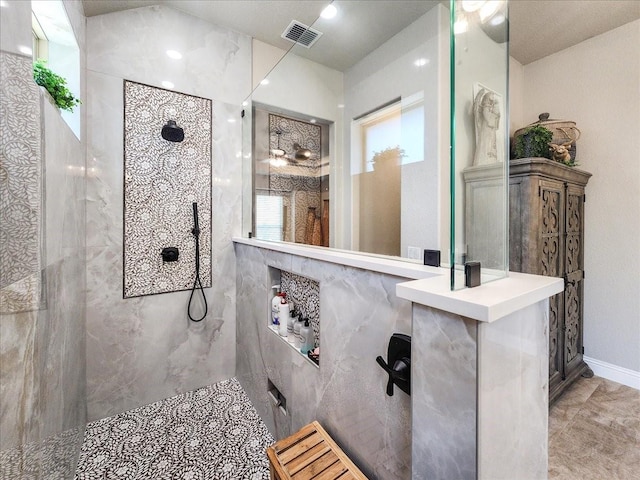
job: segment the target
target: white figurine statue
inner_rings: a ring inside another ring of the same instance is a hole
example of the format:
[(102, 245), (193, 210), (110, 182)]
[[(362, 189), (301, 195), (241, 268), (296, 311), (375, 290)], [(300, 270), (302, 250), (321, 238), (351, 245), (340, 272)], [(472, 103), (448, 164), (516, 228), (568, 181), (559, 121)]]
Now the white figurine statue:
[(497, 133), (500, 121), (500, 106), (499, 101), (495, 93), (485, 88), (481, 88), (475, 98), (474, 103), (475, 141), (475, 150), (473, 164), (474, 166), (490, 164), (498, 162), (497, 143)]

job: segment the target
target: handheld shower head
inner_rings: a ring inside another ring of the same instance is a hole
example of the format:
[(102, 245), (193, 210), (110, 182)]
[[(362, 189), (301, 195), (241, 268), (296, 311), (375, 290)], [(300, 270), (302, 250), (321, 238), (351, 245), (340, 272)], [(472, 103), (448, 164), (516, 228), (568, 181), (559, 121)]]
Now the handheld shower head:
[(184, 138), (184, 132), (182, 128), (177, 125), (175, 120), (168, 120), (166, 124), (162, 128), (161, 134), (163, 139), (173, 142), (182, 142)]

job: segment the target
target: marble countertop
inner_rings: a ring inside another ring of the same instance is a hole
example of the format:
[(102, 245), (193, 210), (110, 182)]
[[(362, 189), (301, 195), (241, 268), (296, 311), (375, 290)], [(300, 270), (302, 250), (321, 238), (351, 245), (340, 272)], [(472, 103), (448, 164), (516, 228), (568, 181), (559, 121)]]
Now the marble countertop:
[[(366, 255), (333, 249), (288, 243), (271, 242), (238, 237), (234, 237), (233, 242), (353, 267), (406, 278), (411, 280), (397, 284), (396, 289), (397, 296), (412, 302), (460, 315), (483, 322), (492, 322), (562, 291), (564, 287), (564, 281), (560, 278), (509, 272), (507, 277), (482, 284), (477, 287), (450, 291), (450, 269), (431, 267), (381, 256)], [(463, 284), (464, 278), (458, 283)]]

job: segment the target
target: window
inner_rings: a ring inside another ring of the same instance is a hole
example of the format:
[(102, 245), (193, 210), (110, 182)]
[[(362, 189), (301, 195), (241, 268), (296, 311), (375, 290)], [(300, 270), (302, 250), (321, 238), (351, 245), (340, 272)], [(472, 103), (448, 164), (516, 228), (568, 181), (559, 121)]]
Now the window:
[(279, 241), (283, 240), (284, 227), (283, 216), (283, 197), (274, 195), (256, 195), (256, 238), (263, 240)]
[(48, 60), (48, 41), (43, 29), (36, 15), (32, 11), (32, 47), (33, 57), (34, 61), (39, 60)]
[(362, 166), (362, 171), (369, 172), (374, 170), (375, 166), (375, 162), (374, 157), (384, 151), (400, 146), (401, 140), (401, 113), (400, 102), (395, 104), (385, 107), (367, 115), (358, 121), (360, 128), (361, 154)]
[[(74, 95), (82, 100), (80, 88), (80, 54), (75, 35), (62, 0), (31, 0), (32, 14), (32, 25), (33, 57), (34, 61), (42, 59), (47, 61), (47, 67), (67, 81), (67, 86)], [(80, 138), (81, 107), (79, 105), (73, 112), (61, 111), (61, 116), (77, 137)]]
[(401, 151), (400, 165), (424, 161), (424, 113), (423, 95), (419, 93), (387, 105), (354, 120), (352, 126), (352, 148), (353, 158), (360, 158), (360, 165), (352, 164), (352, 174), (374, 171), (375, 156), (392, 151)]

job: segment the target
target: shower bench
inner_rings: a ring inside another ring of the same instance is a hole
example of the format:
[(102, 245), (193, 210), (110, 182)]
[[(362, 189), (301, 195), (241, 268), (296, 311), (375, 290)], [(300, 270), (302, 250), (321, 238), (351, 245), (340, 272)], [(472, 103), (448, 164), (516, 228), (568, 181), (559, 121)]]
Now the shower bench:
[(301, 480), (315, 479), (332, 480), (339, 478), (344, 479), (367, 480), (367, 478), (344, 453), (316, 420), (304, 427), (294, 434), (277, 442), (267, 449), (270, 466), (271, 480), (285, 480), (295, 478)]

